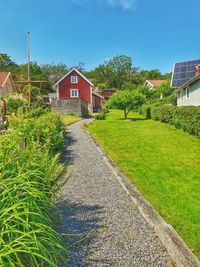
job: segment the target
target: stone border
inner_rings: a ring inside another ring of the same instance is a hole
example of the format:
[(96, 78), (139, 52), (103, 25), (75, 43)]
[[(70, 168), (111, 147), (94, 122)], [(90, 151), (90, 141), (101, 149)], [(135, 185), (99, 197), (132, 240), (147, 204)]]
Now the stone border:
[(163, 244), (166, 248), (168, 252), (171, 257), (172, 261), (174, 261), (177, 267), (200, 267), (200, 262), (196, 256), (192, 252), (178, 234), (172, 226), (172, 225), (166, 223), (164, 220), (147, 200), (144, 199), (144, 198), (138, 190), (121, 171), (111, 158), (109, 158), (105, 151), (94, 138), (88, 130), (84, 128), (86, 132), (94, 142), (102, 157), (114, 175), (117, 179), (124, 190), (137, 207), (141, 214), (154, 230), (157, 235)]

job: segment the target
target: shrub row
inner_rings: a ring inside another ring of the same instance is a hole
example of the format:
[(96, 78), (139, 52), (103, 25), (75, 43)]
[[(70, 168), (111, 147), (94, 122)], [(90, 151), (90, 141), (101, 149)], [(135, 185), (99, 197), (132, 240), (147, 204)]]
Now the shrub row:
[(11, 130), (19, 133), (22, 138), (24, 138), (25, 142), (29, 144), (34, 143), (38, 145), (48, 147), (51, 152), (55, 152), (62, 148), (64, 143), (63, 135), (64, 131), (64, 127), (59, 116), (60, 115), (55, 114), (51, 112), (48, 112), (36, 118), (29, 117), (27, 114), (19, 116), (12, 115), (9, 119), (9, 126)]
[(55, 115), (50, 112), (35, 119), (31, 118), (26, 118), (12, 117), (8, 132), (5, 136), (0, 136), (0, 227), (1, 231), (0, 246), (0, 266), (31, 266), (58, 266), (64, 249), (61, 244), (61, 237), (54, 229), (54, 218), (53, 214), (59, 214), (57, 209), (52, 199), (58, 192), (58, 179), (63, 173), (63, 167), (58, 161), (59, 155), (54, 153), (61, 148), (64, 141), (63, 134), (63, 128), (60, 119)]
[(153, 107), (145, 106), (141, 109), (141, 113), (143, 114), (148, 118), (152, 118), (152, 119), (171, 124), (178, 128), (183, 130), (189, 133), (190, 134), (200, 136), (200, 107), (188, 106), (179, 107), (173, 106), (167, 106)]

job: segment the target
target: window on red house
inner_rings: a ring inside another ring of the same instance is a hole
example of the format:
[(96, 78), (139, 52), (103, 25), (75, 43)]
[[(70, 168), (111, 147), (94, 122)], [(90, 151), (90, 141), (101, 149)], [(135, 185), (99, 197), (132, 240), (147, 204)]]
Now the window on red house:
[(71, 83), (76, 84), (78, 83), (78, 76), (71, 76)]

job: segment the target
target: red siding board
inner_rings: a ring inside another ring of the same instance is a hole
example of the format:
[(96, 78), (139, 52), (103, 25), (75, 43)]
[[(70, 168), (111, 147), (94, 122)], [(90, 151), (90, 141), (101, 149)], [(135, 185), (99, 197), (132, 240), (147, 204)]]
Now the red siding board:
[[(74, 71), (63, 80), (59, 83), (59, 99), (65, 99), (70, 98), (70, 89), (78, 89), (79, 93), (79, 97), (81, 98), (88, 103), (91, 103), (91, 85), (84, 79), (75, 71)], [(71, 81), (71, 76), (78, 76), (78, 83), (76, 84), (72, 84)]]
[(100, 107), (101, 106), (101, 102), (102, 102), (100, 97), (95, 96), (94, 94), (93, 96), (93, 106), (96, 107)]
[(112, 96), (115, 91), (107, 90), (104, 91), (100, 94), (107, 100)]

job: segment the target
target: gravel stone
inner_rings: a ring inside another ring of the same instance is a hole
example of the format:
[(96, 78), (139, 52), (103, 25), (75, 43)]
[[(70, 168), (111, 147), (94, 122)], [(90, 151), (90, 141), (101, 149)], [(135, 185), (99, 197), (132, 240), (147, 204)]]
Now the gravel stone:
[[(63, 220), (58, 223), (58, 229), (60, 233), (71, 234), (66, 238), (64, 246), (68, 246), (72, 245), (69, 252), (67, 266), (96, 266), (101, 267), (112, 266), (116, 267), (120, 266), (131, 267), (161, 267), (172, 266), (172, 262), (166, 250), (156, 235), (154, 231), (145, 220), (137, 208), (127, 195), (103, 159), (94, 142), (85, 131), (81, 128), (84, 123), (89, 123), (88, 119), (74, 124), (68, 127), (67, 136), (68, 144), (62, 158), (63, 162), (67, 163), (71, 161), (69, 169), (69, 173), (74, 172), (66, 183), (62, 187), (63, 198), (57, 200), (60, 209), (63, 215)], [(66, 266), (62, 264), (59, 266)]]

